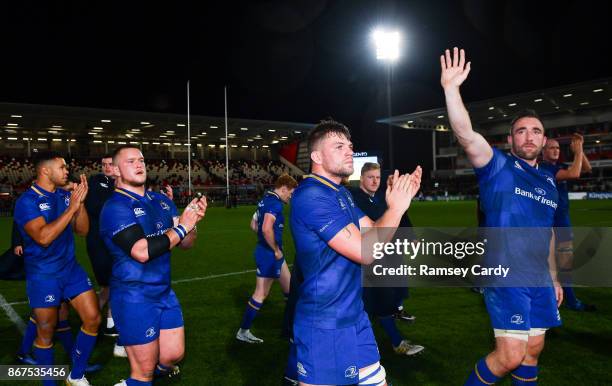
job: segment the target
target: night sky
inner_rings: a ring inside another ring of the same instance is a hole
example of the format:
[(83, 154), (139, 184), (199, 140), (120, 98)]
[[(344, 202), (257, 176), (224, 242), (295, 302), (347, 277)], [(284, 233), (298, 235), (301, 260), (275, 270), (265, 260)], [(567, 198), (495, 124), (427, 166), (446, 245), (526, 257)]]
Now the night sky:
[[(223, 116), (223, 85), (229, 86), (229, 112), (231, 117), (309, 122), (330, 116), (346, 123), (353, 131), (357, 148), (373, 150), (384, 146), (385, 127), (373, 123), (386, 115), (386, 69), (375, 60), (369, 33), (379, 24), (400, 28), (404, 43), (402, 59), (395, 65), (392, 84), (392, 114), (409, 113), (443, 106), (443, 97), (439, 82), (439, 55), (445, 47), (465, 47), (473, 69), (463, 91), (466, 102), (612, 76), (611, 43), (609, 28), (612, 7), (609, 2), (569, 1), (541, 2), (520, 0), (410, 1), (325, 1), (321, 0), (167, 3), (163, 6), (145, 2), (98, 3), (78, 2), (4, 2), (0, 14), (2, 46), (0, 102), (52, 104), (181, 113), (186, 112), (185, 81), (191, 79), (193, 114)], [(398, 133), (398, 138), (421, 144), (426, 135)]]

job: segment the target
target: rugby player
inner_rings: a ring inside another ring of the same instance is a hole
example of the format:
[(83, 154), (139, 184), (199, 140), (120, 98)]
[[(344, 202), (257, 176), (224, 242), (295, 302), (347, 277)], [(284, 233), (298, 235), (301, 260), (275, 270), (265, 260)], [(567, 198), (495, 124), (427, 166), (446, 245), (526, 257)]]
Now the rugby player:
[[(395, 323), (396, 315), (403, 315), (398, 317), (399, 320), (414, 321), (415, 317), (406, 313), (403, 309), (403, 301), (408, 295), (408, 287), (369, 287), (363, 289), (363, 298), (366, 311), (376, 318), (391, 341), (394, 351), (398, 354), (412, 356), (424, 351), (424, 346), (411, 344), (408, 340), (404, 338)], [(350, 189), (356, 204), (369, 218), (375, 221), (382, 216), (387, 208), (384, 196), (378, 193), (381, 179), (380, 164), (367, 162), (361, 169), (359, 189)], [(406, 214), (399, 223), (402, 228), (413, 227)]]
[(295, 313), (293, 334), (297, 358), (297, 371), (300, 385), (342, 385), (351, 384), (383, 386), (387, 384), (385, 370), (381, 365), (377, 345), (362, 301), (361, 270), (360, 264), (369, 264), (374, 260), (370, 253), (362, 253), (360, 227), (385, 227), (392, 230), (398, 226), (420, 185), (421, 170), (418, 166), (414, 173), (400, 176), (397, 170), (394, 175), (394, 184), (387, 188), (386, 199), (389, 208), (377, 222), (373, 222), (356, 206), (350, 193), (340, 184), (343, 177), (349, 177), (353, 172), (353, 149), (348, 128), (342, 124), (331, 120), (320, 122), (309, 134), (308, 147), (310, 152), (312, 174), (306, 176), (295, 191), (292, 199), (291, 228), (296, 248), (296, 261), (305, 279), (300, 287)]
[[(102, 173), (91, 176), (88, 182), (89, 192), (85, 204), (90, 220), (90, 231), (87, 236), (86, 241), (87, 251), (96, 280), (100, 288), (99, 295), (99, 307), (102, 312), (109, 299), (109, 286), (112, 267), (112, 257), (108, 251), (100, 235), (99, 226), (100, 213), (104, 204), (114, 191), (114, 180), (112, 164), (112, 156), (108, 154), (101, 158)], [(108, 307), (105, 327), (102, 332), (106, 336), (116, 337), (117, 333), (114, 327), (114, 322), (110, 305)], [(127, 354), (122, 346), (114, 344), (113, 355), (117, 357), (127, 357)]]
[(276, 179), (274, 189), (266, 193), (258, 205), (257, 211), (253, 218), (251, 228), (254, 228), (253, 220), (257, 222), (257, 235), (258, 239), (254, 254), (257, 268), (256, 273), (256, 288), (247, 305), (240, 328), (236, 334), (236, 339), (249, 343), (263, 343), (263, 340), (253, 335), (250, 330), (253, 321), (268, 295), (274, 280), (278, 280), (286, 299), (289, 293), (290, 273), (283, 254), (282, 241), (284, 225), (283, 204), (288, 203), (297, 184), (296, 180), (287, 174), (283, 174)]
[(125, 145), (117, 148), (113, 154), (113, 166), (116, 190), (105, 204), (100, 215), (100, 233), (113, 259), (113, 265), (110, 286), (110, 300), (114, 319), (119, 335), (119, 344), (125, 345), (131, 369), (130, 378), (116, 385), (152, 385), (154, 374), (177, 374), (179, 370), (176, 364), (184, 355), (184, 325), (180, 303), (171, 287), (170, 266), (170, 252), (174, 247), (191, 248), (196, 240), (196, 225), (205, 215), (206, 197), (193, 199), (180, 217), (173, 202), (163, 194), (145, 191), (146, 173), (144, 158), (139, 147)]
[[(560, 150), (559, 142), (551, 138), (547, 141), (543, 151), (543, 161), (540, 166), (547, 169), (556, 177), (559, 194), (559, 205), (555, 213), (555, 230), (556, 252), (558, 268), (567, 276), (571, 274), (573, 263), (573, 235), (569, 213), (569, 198), (567, 180), (579, 178), (582, 173), (589, 173), (592, 169), (588, 159), (583, 150), (584, 139), (581, 134), (575, 133), (572, 138), (570, 145), (570, 149), (575, 156), (571, 165), (559, 162)], [(564, 301), (567, 308), (577, 311), (596, 311), (596, 306), (584, 303), (577, 298), (572, 287), (570, 277), (566, 277), (563, 284)]]
[[(84, 375), (88, 360), (94, 347), (100, 322), (100, 314), (97, 306), (98, 300), (90, 280), (75, 258), (75, 247), (73, 231), (79, 235), (85, 236), (89, 229), (89, 220), (84, 204), (88, 189), (87, 181), (84, 175), (80, 175), (80, 182), (71, 193), (60, 188), (68, 183), (68, 171), (65, 159), (56, 153), (44, 153), (39, 156), (35, 164), (37, 178), (31, 187), (18, 198), (15, 209), (15, 219), (23, 238), (26, 275), (26, 291), (36, 322), (37, 336), (34, 342), (34, 354), (38, 365), (52, 365), (54, 356), (53, 336), (58, 323), (58, 311), (62, 301), (67, 300), (77, 311), (83, 323), (76, 339), (72, 353), (72, 369), (66, 381), (69, 385), (85, 386), (90, 384)], [(54, 381), (45, 380), (43, 384), (55, 385)]]
[[(494, 331), (496, 345), (495, 350), (476, 364), (465, 385), (491, 385), (510, 372), (513, 385), (533, 385), (537, 384), (538, 358), (544, 346), (546, 329), (562, 324), (558, 310), (563, 294), (554, 272), (549, 273), (547, 263), (551, 254), (552, 230), (558, 195), (553, 175), (538, 167), (537, 158), (546, 141), (541, 120), (532, 110), (519, 113), (512, 121), (508, 141), (512, 154), (505, 154), (491, 147), (484, 137), (473, 130), (468, 112), (463, 104), (459, 88), (470, 72), (471, 62), (465, 62), (465, 52), (454, 47), (452, 54), (449, 49), (440, 57), (441, 67), (441, 84), (444, 90), (449, 120), (453, 131), (475, 170), (480, 185), (480, 204), (485, 216), (485, 227), (539, 227), (545, 231), (533, 230), (533, 237), (541, 236), (538, 243), (526, 243), (515, 240), (513, 248), (503, 252), (509, 260), (517, 258), (530, 259), (535, 266), (545, 267), (546, 271), (536, 287), (487, 287), (484, 292), (485, 301)], [(547, 199), (535, 200), (537, 191)]]

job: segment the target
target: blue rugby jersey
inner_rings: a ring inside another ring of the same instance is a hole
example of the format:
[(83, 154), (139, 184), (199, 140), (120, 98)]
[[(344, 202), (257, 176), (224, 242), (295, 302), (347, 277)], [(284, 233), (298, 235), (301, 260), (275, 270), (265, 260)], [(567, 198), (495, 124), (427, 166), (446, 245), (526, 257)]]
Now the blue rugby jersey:
[(129, 302), (139, 302), (159, 299), (170, 291), (171, 278), (170, 273), (170, 250), (158, 257), (144, 263), (139, 262), (126, 253), (113, 242), (112, 238), (121, 231), (135, 224), (139, 225), (147, 236), (163, 235), (168, 229), (173, 227), (173, 218), (178, 216), (177, 208), (171, 200), (162, 194), (154, 192), (146, 192), (144, 196), (118, 188), (105, 204), (100, 214), (100, 233), (109, 251), (113, 257), (113, 264), (111, 280), (111, 297)]
[(359, 221), (365, 214), (354, 204), (352, 196), (347, 189), (323, 177), (314, 174), (305, 177), (293, 194), (291, 208), (290, 223), (296, 250), (296, 261), (305, 278), (299, 289), (299, 296), (295, 313), (295, 323), (325, 329), (334, 329), (355, 325), (364, 311), (361, 283), (361, 269), (360, 265), (339, 254), (328, 245), (329, 241), (346, 226), (353, 222), (359, 230)]
[[(566, 179), (562, 181), (556, 181), (559, 196), (558, 203), (559, 204), (555, 213), (555, 226), (563, 226), (560, 224), (566, 224), (563, 220), (569, 216), (569, 210), (570, 202), (569, 204), (568, 183)], [(552, 163), (545, 161), (540, 163), (540, 167), (544, 169), (549, 171), (553, 176), (556, 176), (559, 170), (566, 170), (570, 167), (564, 163)]]
[(72, 227), (70, 223), (55, 240), (47, 247), (43, 247), (36, 243), (25, 231), (24, 227), (30, 221), (42, 216), (46, 223), (51, 223), (61, 216), (66, 210), (70, 203), (70, 192), (61, 189), (51, 192), (45, 190), (35, 183), (17, 199), (14, 214), (15, 222), (17, 223), (19, 231), (23, 238), (24, 254), (24, 262), (26, 274), (26, 278), (30, 279), (38, 277), (58, 277), (70, 271), (70, 267), (76, 262), (75, 256), (74, 237)]
[(509, 229), (502, 231), (491, 230), (487, 233), (491, 236), (487, 248), (488, 257), (492, 257), (495, 263), (510, 265), (516, 274), (519, 270), (531, 283), (541, 284), (542, 280), (549, 281), (548, 266), (549, 246), (555, 212), (558, 206), (558, 194), (554, 176), (548, 171), (538, 167), (532, 167), (524, 161), (512, 155), (503, 153), (497, 149), (493, 149), (493, 157), (485, 167), (475, 169), (480, 188), (480, 205), (485, 214), (485, 227), (494, 228), (537, 228), (532, 231)]
[(273, 253), (273, 252), (264, 237), (262, 230), (265, 214), (269, 213), (275, 217), (276, 219), (273, 226), (275, 241), (282, 250), (282, 239), (284, 226), (283, 203), (279, 196), (271, 190), (264, 195), (262, 200), (258, 203), (257, 212), (258, 229), (257, 233), (258, 237), (258, 247)]

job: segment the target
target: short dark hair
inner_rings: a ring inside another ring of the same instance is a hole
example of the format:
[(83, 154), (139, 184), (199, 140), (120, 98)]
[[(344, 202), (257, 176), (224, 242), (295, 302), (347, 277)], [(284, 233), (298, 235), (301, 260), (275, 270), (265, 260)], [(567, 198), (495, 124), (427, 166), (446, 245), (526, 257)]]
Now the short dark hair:
[(113, 154), (107, 153), (105, 154), (100, 158), (103, 159), (108, 158), (112, 158), (113, 156)]
[(65, 157), (61, 154), (57, 152), (53, 151), (46, 151), (42, 152), (38, 152), (34, 159), (34, 165), (37, 172), (44, 163), (57, 158), (63, 158)]
[(513, 133), (513, 129), (516, 122), (521, 119), (526, 117), (538, 119), (541, 123), (542, 121), (540, 117), (535, 110), (531, 109), (523, 109), (515, 114), (511, 121), (510, 128), (510, 135), (514, 134)]
[(126, 145), (122, 145), (114, 149), (113, 153), (112, 154), (113, 164), (116, 164), (116, 158), (121, 151), (125, 149), (136, 149), (140, 151), (141, 150), (138, 146), (127, 144)]
[(340, 135), (344, 135), (347, 139), (351, 139), (350, 131), (345, 125), (330, 118), (322, 120), (311, 130), (308, 136), (308, 151), (311, 152), (316, 145), (324, 138), (331, 134)]
[(380, 170), (380, 164), (372, 162), (365, 162), (361, 169), (361, 176), (362, 176), (367, 172), (371, 170)]

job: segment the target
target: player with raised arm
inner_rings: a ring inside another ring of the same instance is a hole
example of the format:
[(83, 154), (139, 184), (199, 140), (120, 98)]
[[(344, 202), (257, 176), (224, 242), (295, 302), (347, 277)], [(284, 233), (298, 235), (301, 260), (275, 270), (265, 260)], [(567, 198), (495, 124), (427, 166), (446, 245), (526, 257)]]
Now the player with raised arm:
[(290, 273), (283, 254), (282, 241), (284, 226), (283, 204), (288, 203), (297, 184), (296, 180), (287, 174), (282, 174), (275, 182), (274, 190), (265, 193), (263, 198), (258, 204), (257, 210), (251, 222), (251, 229), (256, 230), (258, 239), (254, 254), (257, 267), (256, 274), (256, 288), (247, 305), (240, 328), (236, 334), (238, 340), (249, 343), (263, 343), (263, 340), (253, 335), (250, 330), (253, 321), (268, 295), (274, 280), (278, 280), (284, 295), (288, 297), (289, 291)]
[(589, 173), (592, 169), (590, 163), (583, 150), (584, 138), (579, 133), (574, 133), (571, 140), (570, 149), (574, 155), (573, 162), (569, 165), (565, 163), (559, 162), (560, 154), (559, 142), (551, 138), (547, 141), (543, 151), (543, 161), (540, 166), (547, 169), (556, 177), (559, 194), (559, 206), (555, 213), (555, 234), (557, 265), (560, 271), (564, 273), (563, 287), (565, 307), (577, 311), (596, 311), (596, 306), (584, 303), (576, 297), (571, 281), (571, 272), (573, 265), (573, 235), (569, 212), (568, 180), (579, 178), (582, 173)]
[(126, 145), (118, 147), (113, 154), (113, 165), (116, 184), (115, 192), (106, 202), (100, 216), (100, 232), (114, 260), (110, 285), (110, 300), (117, 329), (119, 333), (119, 344), (125, 345), (131, 369), (130, 378), (117, 385), (138, 386), (151, 385), (155, 373), (178, 374), (176, 363), (184, 357), (184, 325), (180, 303), (171, 287), (170, 266), (170, 252), (174, 247), (191, 248), (196, 240), (196, 224), (205, 216), (206, 198), (193, 199), (180, 217), (173, 202), (163, 194), (145, 191), (146, 171), (143, 155), (138, 147)]
[[(459, 88), (470, 72), (471, 62), (465, 62), (465, 52), (454, 47), (452, 54), (448, 49), (440, 58), (441, 66), (441, 83), (444, 91), (450, 124), (454, 133), (474, 168), (479, 182), (481, 207), (485, 215), (485, 227), (539, 227), (532, 232), (537, 235), (544, 235), (538, 243), (522, 243), (517, 240), (512, 249), (503, 252), (508, 260), (519, 259), (529, 259), (534, 266), (545, 267), (545, 275), (539, 278), (538, 287), (489, 287), (484, 290), (485, 301), (494, 331), (496, 343), (495, 350), (476, 364), (465, 385), (491, 385), (507, 374), (511, 373), (513, 385), (533, 385), (537, 384), (538, 358), (543, 348), (546, 330), (561, 324), (558, 307), (562, 300), (562, 291), (553, 272), (549, 273), (547, 267), (551, 249), (552, 229), (558, 194), (552, 175), (538, 167), (537, 158), (546, 141), (543, 125), (536, 113), (532, 111), (521, 112), (513, 119), (508, 137), (511, 154), (505, 154), (491, 147), (484, 137), (473, 130), (469, 115), (463, 103)], [(546, 196), (546, 200), (535, 200), (536, 192)]]
[(418, 166), (413, 174), (400, 175), (395, 171), (393, 185), (387, 188), (386, 197), (388, 208), (378, 221), (373, 222), (356, 206), (349, 191), (341, 185), (342, 179), (353, 174), (353, 149), (349, 130), (343, 124), (330, 120), (320, 122), (311, 132), (308, 140), (312, 173), (304, 178), (292, 197), (291, 228), (296, 248), (296, 261), (305, 278), (300, 287), (295, 313), (293, 334), (297, 355), (297, 371), (300, 385), (344, 385), (351, 384), (383, 386), (387, 384), (385, 371), (379, 362), (380, 358), (373, 332), (362, 301), (361, 264), (370, 264), (373, 260), (372, 254), (366, 251), (362, 252), (362, 238), (360, 227), (375, 227), (385, 233), (382, 228), (394, 232), (420, 186), (421, 170)]

